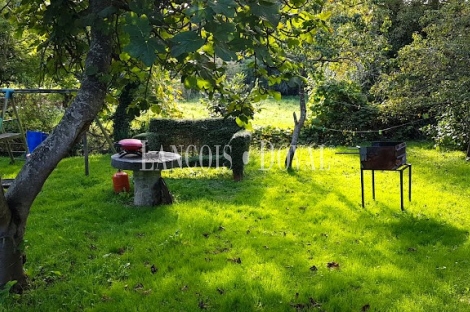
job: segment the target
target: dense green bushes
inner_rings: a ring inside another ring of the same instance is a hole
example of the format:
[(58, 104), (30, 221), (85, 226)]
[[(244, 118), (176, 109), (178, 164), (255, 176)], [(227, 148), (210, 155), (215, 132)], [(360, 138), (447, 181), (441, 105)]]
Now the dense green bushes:
[(378, 112), (377, 108), (369, 104), (366, 97), (357, 85), (343, 81), (328, 81), (317, 86), (314, 91), (310, 100), (311, 105), (310, 109), (314, 117), (309, 121), (307, 127), (310, 139), (314, 141), (331, 144), (353, 143), (358, 140), (366, 140), (370, 138), (370, 133), (366, 131), (377, 128), (378, 118)]
[[(18, 94), (14, 96), (14, 102), (17, 106), (18, 112), (24, 128), (27, 130), (41, 131), (47, 133), (51, 132), (64, 112), (65, 98), (60, 95), (53, 95), (49, 94), (45, 95), (41, 94)], [(12, 129), (14, 131), (18, 130)]]
[(257, 128), (253, 131), (253, 137), (252, 144), (255, 146), (260, 147), (263, 142), (268, 142), (271, 144), (278, 146), (287, 146), (290, 144), (292, 136), (292, 129), (284, 129), (277, 127), (272, 126), (263, 127)]
[(317, 85), (313, 91), (310, 100), (310, 107), (313, 118), (309, 119), (302, 133), (302, 138), (306, 141), (321, 144), (355, 144), (366, 141), (379, 140), (413, 140), (426, 138), (422, 127), (434, 120), (428, 117), (427, 110), (424, 106), (409, 107), (378, 104), (370, 102), (365, 94), (357, 84), (351, 82), (331, 80)]

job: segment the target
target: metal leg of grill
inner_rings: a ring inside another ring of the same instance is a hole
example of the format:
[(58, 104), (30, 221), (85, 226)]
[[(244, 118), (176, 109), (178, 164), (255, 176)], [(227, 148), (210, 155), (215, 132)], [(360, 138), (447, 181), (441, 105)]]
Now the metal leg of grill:
[(403, 170), (400, 170), (400, 196), (401, 210), (404, 211), (403, 194)]
[(408, 169), (408, 197), (409, 201), (411, 201), (412, 187), (412, 168), (411, 164), (406, 164), (405, 167), (400, 170), (400, 186), (401, 206), (401, 210), (404, 211), (403, 189), (403, 171), (406, 169)]
[(409, 174), (409, 190), (408, 188), (409, 192), (409, 201), (411, 201), (412, 187), (411, 188), (412, 174), (412, 168), (411, 164), (408, 164), (409, 168), (408, 166)]
[[(400, 206), (402, 211), (404, 211), (404, 200), (403, 195), (404, 197), (403, 176), (403, 171), (407, 169), (408, 169), (408, 197), (409, 201), (411, 201), (412, 191), (412, 168), (411, 164), (406, 164), (395, 171), (399, 171), (400, 177)], [(364, 171), (361, 167), (361, 189), (362, 207), (364, 208), (365, 206), (364, 185)], [(375, 201), (375, 170), (371, 170), (372, 178), (372, 196)]]
[(372, 194), (374, 201), (375, 199), (375, 173), (374, 175), (375, 171), (373, 169), (372, 171)]
[(364, 186), (363, 175), (363, 171), (361, 167), (361, 191), (362, 201), (362, 205), (363, 209), (365, 207), (364, 204)]

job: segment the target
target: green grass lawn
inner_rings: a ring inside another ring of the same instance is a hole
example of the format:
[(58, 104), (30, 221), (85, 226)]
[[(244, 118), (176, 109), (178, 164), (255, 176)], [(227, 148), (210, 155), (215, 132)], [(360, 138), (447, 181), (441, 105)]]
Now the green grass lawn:
[[(365, 175), (366, 206), (361, 208), (359, 155), (338, 155), (340, 149), (299, 149), (294, 171), (286, 172), (281, 165), (285, 152), (268, 153), (252, 152), (244, 181), (236, 183), (231, 180), (231, 172), (225, 169), (189, 169), (165, 171), (163, 175), (176, 200), (176, 204), (154, 208), (134, 208), (131, 196), (113, 194), (111, 177), (115, 170), (110, 167), (109, 156), (93, 156), (90, 163), (91, 176), (85, 176), (81, 157), (63, 160), (45, 184), (32, 209), (26, 234), (27, 270), (32, 287), (20, 297), (0, 298), (0, 311), (354, 311), (470, 311), (470, 190), (470, 167), (461, 153), (444, 153), (416, 144), (408, 147), (408, 161), (413, 164), (413, 197), (410, 204), (405, 198), (405, 213), (400, 210), (398, 172), (376, 172), (376, 201), (372, 201), (369, 171)], [(13, 177), (21, 164), (10, 166), (7, 159), (1, 159), (2, 177)]]
[[(263, 127), (270, 126), (285, 129), (289, 128), (293, 129), (294, 125), (293, 112), (296, 112), (297, 116), (300, 116), (299, 100), (295, 97), (286, 97), (279, 101), (271, 99), (262, 101), (255, 106), (261, 110), (255, 114), (252, 123), (254, 127)], [(178, 107), (182, 112), (182, 117), (190, 119), (206, 118), (209, 117), (209, 111), (204, 109), (204, 106), (197, 100), (178, 103)]]

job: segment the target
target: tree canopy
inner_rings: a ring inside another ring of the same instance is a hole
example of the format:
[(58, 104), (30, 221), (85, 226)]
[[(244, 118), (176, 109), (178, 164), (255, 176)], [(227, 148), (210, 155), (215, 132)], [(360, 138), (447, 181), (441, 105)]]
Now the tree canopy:
[(437, 142), (444, 145), (463, 148), (469, 143), (470, 119), (470, 95), (468, 91), (470, 86), (470, 77), (467, 71), (470, 60), (469, 56), (470, 38), (469, 30), (470, 20), (470, 8), (466, 2), (454, 1), (448, 1), (439, 9), (428, 9), (419, 20), (421, 31), (413, 34), (413, 41), (399, 50), (397, 60), (397, 69), (389, 74), (383, 75), (374, 90), (382, 101), (394, 108), (394, 111), (419, 111), (423, 114), (435, 117), (438, 122), (428, 128), (429, 134), (435, 138)]
[[(77, 75), (84, 71), (89, 74), (94, 72), (95, 68), (84, 68), (84, 58), (90, 42), (89, 30), (93, 25), (96, 16), (114, 21), (106, 27), (113, 37), (113, 50), (111, 71), (103, 77), (111, 84), (122, 86), (125, 81), (147, 79), (152, 71), (162, 68), (179, 74), (185, 87), (204, 91), (211, 95), (219, 93), (223, 99), (230, 100), (233, 104), (228, 106), (228, 113), (237, 117), (244, 124), (253, 116), (253, 107), (233, 93), (224, 85), (227, 62), (247, 59), (257, 77), (267, 78), (275, 68), (279, 76), (270, 83), (290, 78), (298, 63), (286, 54), (286, 47), (297, 46), (301, 41), (312, 42), (317, 31), (326, 27), (328, 15), (321, 12), (323, 0), (273, 1), (242, 1), (226, 0), (214, 2), (206, 1), (116, 1), (98, 13), (91, 12), (86, 1), (51, 1), (49, 5), (43, 5), (42, 1), (22, 1), (15, 11), (23, 27), (38, 34), (36, 44), (43, 53), (43, 68), (59, 77), (71, 72)], [(260, 90), (258, 96), (265, 97), (272, 90)]]

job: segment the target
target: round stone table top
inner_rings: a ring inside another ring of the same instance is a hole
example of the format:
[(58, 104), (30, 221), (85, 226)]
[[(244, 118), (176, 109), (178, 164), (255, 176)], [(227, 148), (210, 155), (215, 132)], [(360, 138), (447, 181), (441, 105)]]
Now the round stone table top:
[(118, 153), (111, 156), (111, 165), (115, 168), (124, 170), (143, 171), (161, 170), (174, 168), (175, 167), (179, 167), (181, 163), (181, 156), (178, 154), (170, 152), (158, 151), (152, 151), (145, 153), (141, 157), (140, 155), (132, 154), (123, 155)]

